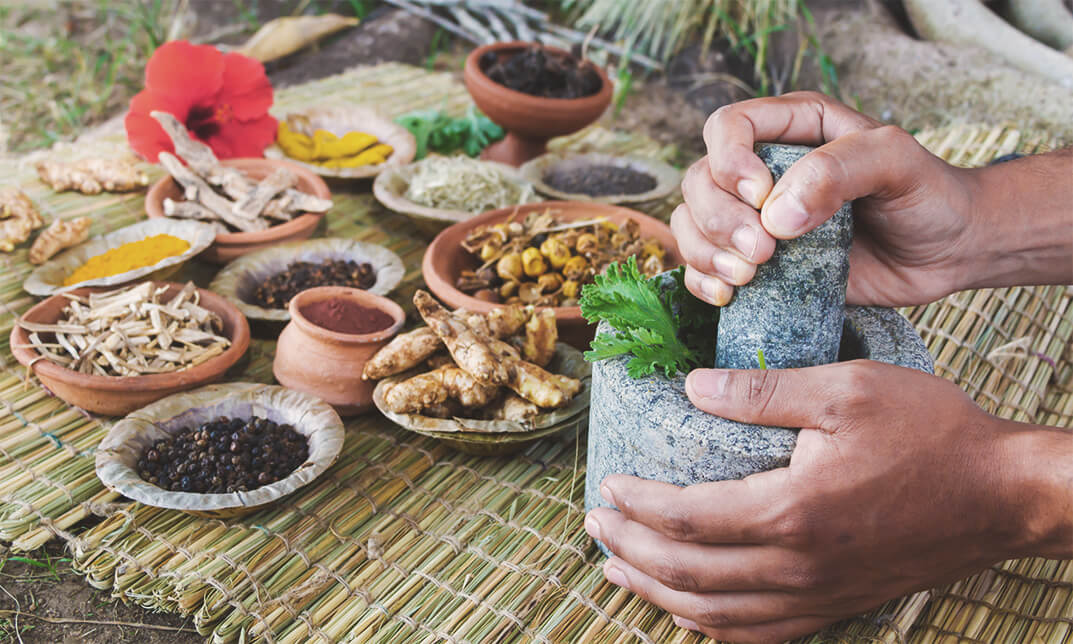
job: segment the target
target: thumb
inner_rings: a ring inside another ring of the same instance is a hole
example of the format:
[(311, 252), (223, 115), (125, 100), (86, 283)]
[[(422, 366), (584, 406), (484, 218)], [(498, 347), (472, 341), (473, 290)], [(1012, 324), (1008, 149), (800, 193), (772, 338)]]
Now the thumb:
[(892, 125), (846, 134), (808, 153), (789, 168), (773, 188), (761, 209), (761, 224), (772, 236), (781, 239), (798, 237), (825, 222), (846, 202), (868, 196), (892, 198), (907, 191), (913, 186), (920, 171), (922, 146), (907, 132)]
[(827, 412), (837, 387), (840, 366), (836, 364), (798, 369), (765, 370), (721, 369), (696, 369), (686, 379), (686, 391), (691, 401), (698, 409), (717, 416), (745, 423), (794, 428), (822, 428), (827, 421)]

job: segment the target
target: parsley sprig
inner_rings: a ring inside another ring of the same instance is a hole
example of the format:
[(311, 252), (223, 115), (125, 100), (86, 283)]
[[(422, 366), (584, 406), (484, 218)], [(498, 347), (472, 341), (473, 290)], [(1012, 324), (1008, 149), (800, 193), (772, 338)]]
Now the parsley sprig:
[(583, 287), (580, 303), (583, 316), (591, 323), (605, 321), (615, 329), (613, 333), (601, 333), (594, 340), (585, 358), (591, 362), (628, 354), (632, 356), (627, 365), (628, 376), (635, 378), (651, 375), (658, 369), (668, 378), (702, 365), (711, 363), (715, 345), (714, 321), (718, 310), (694, 297), (684, 287), (684, 269), (680, 268), (672, 272), (674, 284), (665, 291), (661, 289), (661, 278), (647, 278), (640, 273), (635, 258), (631, 257), (624, 263), (613, 263), (590, 284)]

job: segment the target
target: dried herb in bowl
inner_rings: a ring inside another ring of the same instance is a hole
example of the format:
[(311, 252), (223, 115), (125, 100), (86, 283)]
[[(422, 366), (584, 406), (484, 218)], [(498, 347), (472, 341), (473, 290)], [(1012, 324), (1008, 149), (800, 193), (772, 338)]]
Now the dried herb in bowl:
[(343, 286), (367, 290), (375, 284), (377, 279), (376, 271), (370, 263), (351, 260), (333, 260), (316, 263), (300, 261), (291, 263), (286, 269), (270, 277), (253, 292), (253, 303), (266, 308), (286, 308), (290, 300), (301, 291), (320, 286)]
[(653, 190), (658, 182), (653, 176), (628, 167), (606, 164), (584, 166), (583, 168), (569, 167), (552, 167), (543, 177), (543, 181), (550, 187), (563, 193), (584, 194), (589, 196), (630, 195), (643, 193)]
[(309, 455), (308, 440), (289, 425), (280, 425), (268, 419), (257, 417), (245, 419), (220, 417), (210, 422), (185, 429), (169, 439), (158, 440), (144, 450), (137, 464), (138, 473), (145, 481), (171, 491), (203, 493), (226, 493), (252, 490), (285, 478), (301, 465)]

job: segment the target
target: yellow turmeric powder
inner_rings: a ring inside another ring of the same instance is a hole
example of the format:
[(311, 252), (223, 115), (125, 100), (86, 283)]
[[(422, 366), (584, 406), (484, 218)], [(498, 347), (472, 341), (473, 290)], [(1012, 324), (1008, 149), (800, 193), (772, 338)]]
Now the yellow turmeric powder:
[(166, 234), (158, 234), (142, 240), (127, 243), (90, 258), (64, 280), (64, 286), (68, 286), (89, 280), (116, 275), (140, 268), (153, 265), (166, 258), (184, 253), (190, 248), (190, 244), (185, 240)]

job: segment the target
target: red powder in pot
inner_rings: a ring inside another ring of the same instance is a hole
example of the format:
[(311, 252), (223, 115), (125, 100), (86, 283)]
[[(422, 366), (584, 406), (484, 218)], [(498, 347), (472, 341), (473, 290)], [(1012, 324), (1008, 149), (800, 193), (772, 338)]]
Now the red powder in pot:
[(330, 298), (305, 305), (300, 308), (300, 313), (314, 325), (332, 331), (347, 334), (359, 335), (372, 333), (385, 330), (395, 322), (392, 317), (379, 309), (367, 307), (350, 300), (337, 298)]

